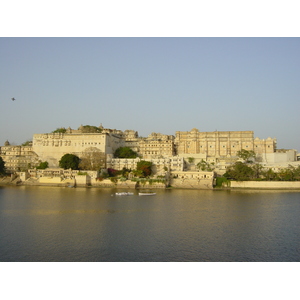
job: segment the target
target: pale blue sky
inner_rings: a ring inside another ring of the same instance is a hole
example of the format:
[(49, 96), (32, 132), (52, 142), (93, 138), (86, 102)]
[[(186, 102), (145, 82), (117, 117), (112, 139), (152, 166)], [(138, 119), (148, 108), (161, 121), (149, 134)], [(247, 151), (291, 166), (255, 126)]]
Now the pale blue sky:
[[(202, 131), (224, 131), (253, 130), (256, 138), (277, 138), (278, 148), (296, 149), (300, 152), (299, 126), (300, 96), (300, 38), (294, 38), (0, 38), (1, 84), (0, 92), (1, 100), (0, 146), (8, 139), (12, 143), (19, 144), (31, 138), (34, 133), (50, 132), (59, 127), (71, 127), (77, 129), (81, 124), (98, 126), (102, 123), (104, 127), (123, 130), (130, 129), (137, 130), (140, 136), (146, 136), (153, 132), (175, 135), (175, 131), (188, 131), (195, 127)], [(10, 101), (13, 96), (17, 101)]]

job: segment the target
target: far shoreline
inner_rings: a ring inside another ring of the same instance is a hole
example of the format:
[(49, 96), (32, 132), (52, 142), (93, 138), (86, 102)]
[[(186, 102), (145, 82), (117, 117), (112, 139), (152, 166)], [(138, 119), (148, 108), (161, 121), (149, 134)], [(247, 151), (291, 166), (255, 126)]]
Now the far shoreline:
[[(190, 190), (213, 191), (296, 191), (300, 192), (300, 187), (291, 188), (291, 187), (250, 187), (227, 187), (219, 188), (221, 187), (207, 188), (181, 187), (171, 187), (173, 186), (163, 188), (159, 187), (159, 188), (150, 186), (137, 188), (117, 186), (105, 186), (85, 185), (81, 185), (71, 186), (56, 184), (34, 183), (27, 184), (23, 182), (16, 182), (18, 183), (10, 182), (0, 182), (0, 187), (46, 187), (72, 188), (76, 188), (99, 189), (105, 189), (128, 190), (138, 190), (136, 191), (143, 190)], [(286, 183), (290, 183), (288, 180)], [(296, 182), (300, 184), (300, 182)]]

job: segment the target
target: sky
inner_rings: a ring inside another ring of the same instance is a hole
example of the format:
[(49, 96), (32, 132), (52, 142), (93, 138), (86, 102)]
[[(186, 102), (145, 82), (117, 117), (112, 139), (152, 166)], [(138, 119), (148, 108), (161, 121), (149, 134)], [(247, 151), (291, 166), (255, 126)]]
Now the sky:
[(237, 131), (250, 130), (254, 131), (254, 136), (263, 139), (270, 137), (277, 138), (277, 148), (300, 150), (299, 128), (300, 94), (300, 38), (206, 38), (202, 37), (162, 38), (140, 37), (125, 38), (88, 37), (78, 38), (26, 38), (0, 37), (1, 86), (0, 90), (2, 113), (0, 124), (0, 146), (7, 140), (13, 144), (20, 144), (31, 139), (34, 133), (48, 133), (59, 127), (70, 127), (76, 129), (81, 125), (91, 125), (122, 130), (130, 129), (138, 131), (140, 136), (147, 136), (153, 132), (175, 135), (177, 131), (189, 131), (194, 128), (204, 131)]

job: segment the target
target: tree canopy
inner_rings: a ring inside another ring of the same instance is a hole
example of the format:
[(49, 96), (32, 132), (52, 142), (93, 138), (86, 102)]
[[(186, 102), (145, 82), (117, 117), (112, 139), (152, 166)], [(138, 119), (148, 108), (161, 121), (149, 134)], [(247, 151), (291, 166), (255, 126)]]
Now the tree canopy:
[(5, 162), (3, 160), (1, 156), (0, 157), (0, 174), (5, 174)]
[(253, 162), (249, 159), (254, 158), (255, 160), (256, 155), (254, 151), (252, 150), (247, 150), (244, 149), (237, 151), (237, 156), (241, 158), (245, 161), (248, 162)]
[(254, 171), (251, 167), (246, 164), (242, 162), (238, 161), (229, 167), (224, 175), (227, 179), (232, 179), (240, 181), (250, 180), (254, 178)]
[(134, 158), (138, 157), (138, 154), (130, 148), (128, 147), (120, 147), (117, 149), (116, 150), (114, 154), (114, 157), (119, 158)]
[(89, 125), (83, 125), (85, 126), (80, 126), (79, 129), (80, 129), (82, 133), (101, 133), (102, 131), (102, 129), (98, 127)]
[(211, 163), (211, 164), (207, 162), (202, 159), (201, 162), (198, 163), (197, 166), (201, 171), (210, 171), (210, 172), (214, 170), (215, 169), (214, 164), (215, 163)]
[(48, 162), (46, 161), (42, 162), (40, 162), (40, 164), (35, 168), (38, 169), (44, 169), (48, 168)]
[(59, 162), (59, 166), (62, 168), (67, 169), (78, 170), (80, 161), (79, 157), (73, 154), (65, 154), (61, 159)]
[(264, 170), (262, 164), (249, 164), (241, 162), (237, 162), (230, 166), (227, 171), (223, 176), (228, 179), (231, 179), (239, 181), (255, 180), (278, 181), (300, 181), (300, 166), (296, 167), (290, 165), (286, 168), (282, 169), (276, 173), (272, 169)]
[(32, 145), (32, 141), (31, 140), (27, 140), (27, 141), (21, 144), (21, 146), (31, 146)]
[(142, 177), (146, 177), (151, 175), (152, 173), (152, 162), (142, 160), (137, 163), (137, 174), (138, 174)]
[(189, 157), (187, 158), (189, 163), (192, 164), (194, 162), (195, 158), (193, 157)]
[(64, 133), (68, 130), (66, 128), (62, 127), (60, 128), (55, 129), (57, 130), (52, 131), (52, 133)]

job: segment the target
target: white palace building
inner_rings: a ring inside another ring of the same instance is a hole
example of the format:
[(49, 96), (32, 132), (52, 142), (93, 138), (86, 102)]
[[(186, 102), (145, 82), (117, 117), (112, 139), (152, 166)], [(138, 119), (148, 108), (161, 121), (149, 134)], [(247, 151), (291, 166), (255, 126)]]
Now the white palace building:
[[(158, 133), (152, 133), (146, 138), (138, 136), (138, 132), (133, 130), (126, 130), (106, 129), (99, 125), (100, 133), (84, 133), (82, 125), (76, 130), (69, 128), (63, 133), (50, 133), (34, 134), (32, 144), (25, 146), (13, 146), (7, 141), (4, 146), (0, 146), (0, 155), (4, 161), (7, 171), (11, 172), (22, 171), (37, 166), (40, 162), (47, 161), (50, 168), (58, 168), (61, 157), (68, 153), (75, 154), (80, 158), (86, 153), (93, 151), (101, 152), (105, 156), (104, 168), (113, 168), (119, 170), (125, 167), (134, 169), (138, 160), (152, 161), (156, 172), (160, 173), (166, 167), (171, 171), (181, 172), (185, 170), (195, 171), (197, 163), (203, 160), (209, 163), (213, 163), (216, 168), (216, 172), (224, 173), (227, 166), (237, 159), (237, 152), (242, 149), (253, 150), (256, 154), (256, 161), (264, 165), (276, 168), (290, 164), (298, 164), (299, 157), (296, 150), (277, 150), (276, 145), (276, 139), (270, 137), (266, 139), (254, 138), (254, 131), (224, 131), (202, 132), (195, 128), (190, 131), (176, 131), (175, 136)], [(114, 152), (120, 147), (129, 147), (140, 155), (138, 159), (122, 159), (114, 158)]]

